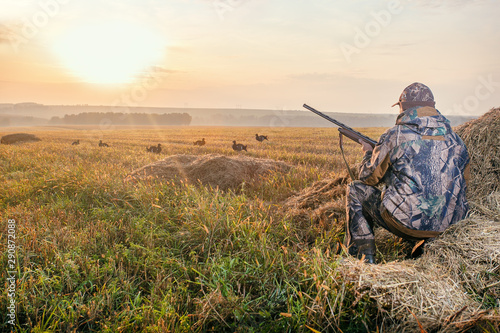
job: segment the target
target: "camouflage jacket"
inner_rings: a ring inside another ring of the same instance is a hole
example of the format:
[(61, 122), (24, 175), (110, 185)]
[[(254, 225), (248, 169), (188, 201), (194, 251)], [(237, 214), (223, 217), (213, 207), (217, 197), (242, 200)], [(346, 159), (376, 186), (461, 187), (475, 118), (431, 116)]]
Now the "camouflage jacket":
[(375, 185), (381, 182), (385, 184), (382, 200), (382, 204), (390, 215), (405, 226), (415, 230), (443, 231), (449, 226), (464, 218), (468, 210), (468, 204), (465, 197), (466, 185), (465, 176), (468, 172), (469, 156), (465, 145), (458, 135), (452, 131), (449, 121), (433, 107), (412, 107), (399, 115), (395, 126), (386, 131), (380, 138), (373, 151), (365, 154), (360, 171), (360, 180), (369, 185)]

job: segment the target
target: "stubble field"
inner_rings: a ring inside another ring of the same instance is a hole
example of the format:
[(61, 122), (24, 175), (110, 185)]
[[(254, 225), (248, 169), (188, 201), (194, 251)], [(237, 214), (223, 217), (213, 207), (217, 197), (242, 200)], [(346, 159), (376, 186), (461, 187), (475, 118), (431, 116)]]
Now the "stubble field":
[[(8, 266), (7, 220), (15, 221), (16, 248), (15, 268), (16, 286), (14, 299), (2, 293), (0, 307), (5, 310), (13, 299), (16, 305), (16, 326), (9, 325), (8, 311), (1, 310), (1, 331), (40, 332), (76, 331), (81, 332), (257, 332), (374, 331), (382, 325), (376, 303), (353, 283), (343, 280), (336, 268), (345, 257), (337, 254), (344, 233), (330, 230), (313, 234), (288, 216), (283, 204), (287, 198), (318, 181), (346, 175), (335, 128), (222, 128), (196, 127), (174, 128), (157, 128), (101, 130), (89, 128), (60, 128), (26, 129), (40, 138), (40, 142), (0, 147), (0, 208), (2, 223), (2, 267)], [(293, 166), (288, 173), (271, 173), (258, 181), (246, 183), (236, 191), (223, 191), (213, 188), (169, 181), (128, 183), (122, 180), (133, 170), (176, 154), (244, 156), (282, 161)], [(404, 243), (393, 237), (390, 252), (378, 254), (380, 262), (400, 259), (407, 255)], [(361, 146), (346, 141), (347, 161), (353, 166), (362, 159)], [(231, 149), (232, 140), (248, 145), (248, 152), (236, 152)], [(364, 134), (377, 139), (384, 129), (360, 129)], [(145, 148), (160, 143), (164, 146), (161, 154), (148, 153)], [(270, 139), (261, 143), (255, 140), (255, 133), (267, 135)], [(205, 137), (207, 144), (200, 148), (192, 143)], [(8, 273), (4, 269), (1, 282), (7, 286)], [(100, 138), (111, 147), (97, 147)], [(81, 145), (70, 145), (78, 138)]]

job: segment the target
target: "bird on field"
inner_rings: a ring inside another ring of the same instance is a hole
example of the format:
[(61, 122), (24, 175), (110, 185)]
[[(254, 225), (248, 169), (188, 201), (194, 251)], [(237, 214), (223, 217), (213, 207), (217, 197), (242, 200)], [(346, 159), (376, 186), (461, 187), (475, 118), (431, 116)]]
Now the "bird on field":
[(202, 140), (195, 141), (194, 144), (196, 146), (202, 146), (206, 144), (205, 139), (206, 138), (202, 138)]
[(106, 143), (103, 143), (101, 139), (99, 142), (99, 147), (108, 147), (110, 146)]
[(238, 143), (237, 145), (236, 141), (233, 141), (233, 145), (232, 146), (233, 150), (238, 151), (243, 151), (243, 150), (247, 151), (247, 145), (245, 145)]
[(79, 139), (75, 141), (71, 144), (74, 145), (79, 145), (80, 144), (80, 140)]
[(162, 149), (161, 146), (160, 142), (157, 146), (150, 146), (148, 149), (146, 146), (146, 151), (148, 152), (157, 153), (155, 154), (160, 154)]
[(255, 137), (257, 141), (262, 142), (265, 140), (268, 140), (268, 137), (263, 135), (259, 135), (257, 133)]

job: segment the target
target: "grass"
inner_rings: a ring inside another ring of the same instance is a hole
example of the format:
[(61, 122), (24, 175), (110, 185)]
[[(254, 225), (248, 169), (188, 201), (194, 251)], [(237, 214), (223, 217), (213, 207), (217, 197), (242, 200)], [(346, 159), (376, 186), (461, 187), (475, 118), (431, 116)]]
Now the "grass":
[[(283, 214), (280, 203), (287, 197), (321, 179), (332, 178), (346, 172), (338, 148), (337, 129), (275, 128), (222, 128), (200, 127), (126, 129), (74, 128), (28, 128), (41, 138), (42, 142), (0, 147), (0, 208), (2, 223), (2, 267), (7, 267), (7, 219), (16, 219), (17, 271), (16, 301), (17, 309), (16, 330), (20, 332), (271, 332), (377, 331), (379, 310), (366, 294), (341, 279), (336, 268), (342, 258), (333, 253), (332, 247), (344, 234), (321, 234), (312, 243), (303, 241), (302, 230)], [(209, 154), (238, 155), (231, 148), (232, 139), (248, 145), (248, 156), (286, 161), (295, 167), (289, 174), (270, 174), (263, 183), (247, 184), (240, 193), (224, 193), (216, 189), (167, 182), (154, 184), (129, 184), (122, 181), (134, 169), (174, 154)], [(347, 159), (352, 166), (361, 160), (362, 154), (358, 145), (346, 141)], [(0, 331), (12, 330), (5, 311), (1, 311)], [(144, 147), (162, 143), (163, 151), (161, 155), (147, 153)], [(269, 135), (269, 142), (260, 143), (254, 139), (255, 133)], [(377, 138), (384, 129), (364, 129), (367, 135)], [(6, 293), (1, 294), (0, 308), (7, 309), (8, 299)], [(392, 260), (398, 258), (398, 243), (387, 257)], [(207, 146), (195, 147), (192, 142), (205, 137)], [(97, 148), (99, 138), (110, 144), (109, 148)], [(80, 138), (80, 146), (70, 144)], [(2, 272), (2, 282), (6, 284), (6, 275)]]

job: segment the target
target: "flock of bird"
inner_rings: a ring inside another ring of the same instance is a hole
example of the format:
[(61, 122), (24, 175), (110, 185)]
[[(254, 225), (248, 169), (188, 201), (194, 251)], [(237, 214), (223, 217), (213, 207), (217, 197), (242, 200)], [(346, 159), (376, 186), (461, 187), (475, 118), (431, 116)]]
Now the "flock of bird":
[[(235, 151), (247, 151), (247, 145), (244, 145), (235, 141), (233, 141), (232, 149)], [(146, 147), (146, 151), (149, 152), (153, 153), (160, 154), (162, 150), (161, 144), (159, 143), (157, 144), (159, 145), (155, 146)], [(268, 136), (256, 134), (255, 139), (260, 142), (263, 142), (264, 140), (268, 140)], [(193, 144), (196, 146), (204, 146), (206, 143), (205, 138), (202, 138), (202, 140), (195, 141)], [(98, 146), (101, 147), (109, 147), (109, 145), (101, 140), (99, 140)], [(72, 143), (72, 145), (79, 145), (81, 140), (77, 140)]]

